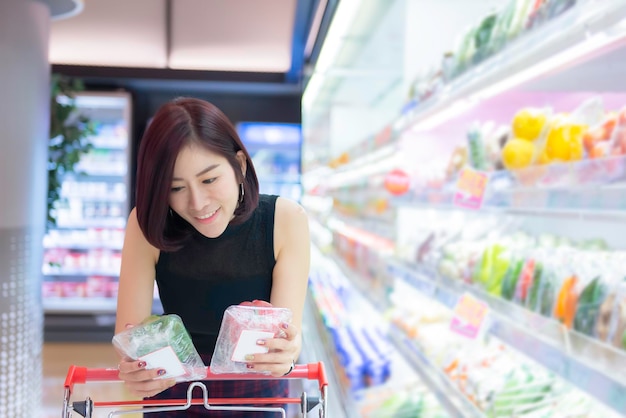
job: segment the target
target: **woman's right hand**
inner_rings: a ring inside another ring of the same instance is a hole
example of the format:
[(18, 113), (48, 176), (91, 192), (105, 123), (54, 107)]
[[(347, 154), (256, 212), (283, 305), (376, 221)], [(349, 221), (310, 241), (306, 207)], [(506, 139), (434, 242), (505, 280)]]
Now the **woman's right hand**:
[(132, 395), (141, 397), (141, 398), (154, 396), (172, 386), (176, 383), (175, 379), (164, 379), (160, 377), (165, 374), (165, 369), (146, 369), (146, 363), (143, 361), (126, 358), (118, 363), (119, 378), (124, 381), (126, 386)]

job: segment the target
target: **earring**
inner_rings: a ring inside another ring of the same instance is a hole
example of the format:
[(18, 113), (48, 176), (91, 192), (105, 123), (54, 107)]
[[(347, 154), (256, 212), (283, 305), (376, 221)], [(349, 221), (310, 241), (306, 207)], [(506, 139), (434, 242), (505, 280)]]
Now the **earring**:
[(240, 203), (243, 202), (245, 192), (243, 182), (241, 182), (240, 185), (240, 197), (239, 201)]
[(171, 208), (169, 208), (168, 211), (168, 213), (170, 217), (173, 217), (173, 212)]

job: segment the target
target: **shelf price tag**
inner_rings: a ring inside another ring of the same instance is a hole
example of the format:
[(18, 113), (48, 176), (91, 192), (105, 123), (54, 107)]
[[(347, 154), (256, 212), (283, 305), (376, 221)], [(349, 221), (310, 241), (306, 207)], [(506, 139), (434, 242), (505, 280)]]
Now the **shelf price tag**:
[(487, 304), (479, 300), (467, 293), (464, 293), (459, 299), (455, 307), (450, 327), (452, 331), (473, 339), (477, 337), (485, 323), (486, 316), (488, 312), (488, 308)]
[(489, 178), (486, 173), (477, 171), (466, 167), (460, 172), (456, 187), (453, 204), (457, 206), (469, 209), (480, 209), (485, 193), (486, 188)]

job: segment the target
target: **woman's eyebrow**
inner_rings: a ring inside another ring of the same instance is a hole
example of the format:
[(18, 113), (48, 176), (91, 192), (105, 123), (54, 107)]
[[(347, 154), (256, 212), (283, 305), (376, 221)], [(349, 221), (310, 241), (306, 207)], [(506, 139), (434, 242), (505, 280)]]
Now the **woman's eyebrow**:
[[(218, 167), (220, 165), (218, 164), (213, 164), (209, 166), (197, 173), (196, 176), (197, 177), (201, 176), (214, 169)], [(183, 181), (183, 179), (181, 178), (174, 177), (173, 176), (172, 181)]]

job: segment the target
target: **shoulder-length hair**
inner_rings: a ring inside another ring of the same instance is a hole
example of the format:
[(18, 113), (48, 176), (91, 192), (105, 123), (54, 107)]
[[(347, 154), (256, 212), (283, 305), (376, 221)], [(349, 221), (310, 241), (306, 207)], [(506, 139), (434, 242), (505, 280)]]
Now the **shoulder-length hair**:
[[(257, 206), (259, 198), (259, 188), (258, 179), (249, 154), (243, 144), (230, 120), (213, 104), (199, 99), (191, 98), (177, 98), (163, 105), (157, 111), (142, 137), (137, 157), (136, 194), (136, 209), (139, 226), (149, 243), (162, 251), (173, 251), (181, 248), (193, 231), (189, 224), (169, 209), (169, 197), (175, 161), (181, 149), (189, 144), (199, 145), (226, 158), (234, 171), (238, 182), (243, 183), (244, 197), (238, 206), (231, 224), (241, 223), (248, 219)], [(245, 154), (247, 167), (244, 176), (239, 162), (236, 157), (238, 150)]]

